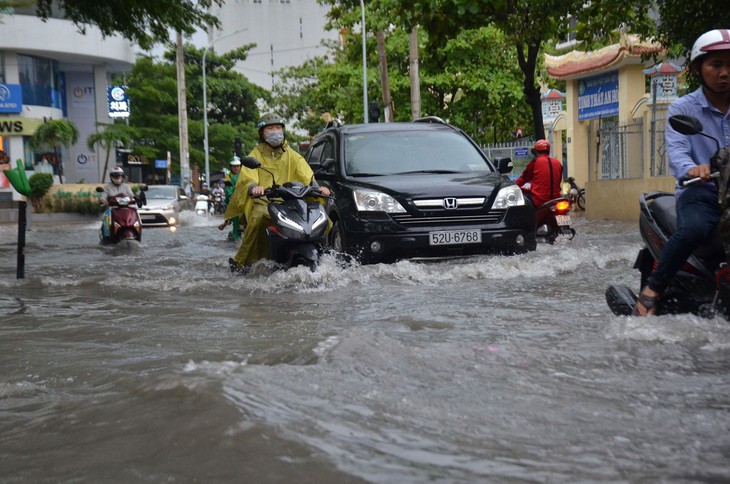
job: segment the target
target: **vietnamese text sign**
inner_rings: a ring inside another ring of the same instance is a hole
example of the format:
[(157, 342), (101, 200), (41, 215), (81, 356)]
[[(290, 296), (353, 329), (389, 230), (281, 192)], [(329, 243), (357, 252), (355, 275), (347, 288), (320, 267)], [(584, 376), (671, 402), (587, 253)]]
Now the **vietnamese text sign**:
[(580, 121), (610, 116), (618, 115), (618, 72), (613, 72), (580, 80), (578, 88), (578, 112)]
[(113, 118), (125, 118), (130, 116), (130, 102), (126, 92), (126, 86), (107, 86), (108, 115)]

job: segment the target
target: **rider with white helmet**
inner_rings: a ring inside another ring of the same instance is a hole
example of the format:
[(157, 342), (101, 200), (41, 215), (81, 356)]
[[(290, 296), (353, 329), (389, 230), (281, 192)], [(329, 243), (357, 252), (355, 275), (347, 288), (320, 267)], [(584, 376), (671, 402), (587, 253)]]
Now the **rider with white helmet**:
[(102, 205), (108, 205), (108, 197), (123, 194), (129, 195), (130, 197), (134, 197), (134, 193), (128, 184), (125, 183), (126, 175), (122, 167), (116, 166), (109, 171), (110, 182), (104, 185), (100, 200)]
[[(640, 294), (635, 313), (641, 315), (653, 314), (660, 303), (660, 297), (676, 273), (696, 248), (711, 236), (720, 218), (717, 185), (710, 181), (711, 168), (710, 161), (716, 150), (715, 140), (704, 136), (687, 136), (677, 132), (667, 123), (665, 131), (666, 151), (671, 172), (677, 179), (698, 177), (705, 181), (685, 188), (677, 184), (676, 195), (677, 229), (666, 243), (657, 266)], [(692, 47), (690, 58), (690, 70), (701, 84), (697, 90), (682, 97), (671, 104), (668, 110), (668, 117), (681, 114), (696, 117), (702, 124), (704, 133), (721, 140), (721, 144), (729, 144), (730, 138), (730, 29), (714, 29), (699, 36)]]

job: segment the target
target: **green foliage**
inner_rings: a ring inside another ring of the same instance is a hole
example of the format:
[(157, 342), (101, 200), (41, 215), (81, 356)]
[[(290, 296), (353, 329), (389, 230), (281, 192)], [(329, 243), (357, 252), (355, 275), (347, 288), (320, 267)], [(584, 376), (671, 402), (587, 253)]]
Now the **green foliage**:
[(92, 151), (97, 144), (106, 152), (104, 168), (101, 174), (101, 178), (100, 182), (104, 182), (104, 177), (107, 171), (110, 157), (113, 152), (115, 153), (119, 144), (123, 146), (131, 144), (135, 131), (124, 123), (115, 123), (111, 124), (103, 123), (97, 123), (97, 131), (88, 136), (87, 141), (87, 145)]
[[(258, 99), (268, 99), (268, 92), (252, 84), (242, 75), (232, 70), (237, 60), (244, 59), (252, 45), (247, 45), (222, 56), (209, 51), (206, 55), (206, 87), (208, 106), (209, 163), (212, 171), (223, 168), (233, 152), (233, 143), (236, 137), (240, 137), (246, 149), (252, 149), (258, 137), (255, 124), (259, 116), (257, 105)], [(142, 56), (138, 58), (131, 72), (124, 77), (132, 104), (132, 110), (129, 122), (133, 135), (131, 147), (135, 153), (143, 155), (150, 159), (166, 158), (167, 151), (176, 156), (179, 152), (179, 129), (177, 105), (177, 81), (174, 50), (169, 50), (161, 61), (148, 56)], [(191, 163), (203, 166), (205, 159), (204, 145), (202, 64), (203, 50), (186, 44), (185, 50), (186, 92), (187, 97), (189, 149)], [(173, 163), (174, 171), (179, 170), (179, 163)]]
[(657, 4), (661, 22), (658, 27), (659, 40), (666, 46), (670, 47), (670, 55), (677, 58), (685, 56), (688, 60), (692, 45), (700, 35), (710, 30), (718, 28), (728, 28), (730, 24), (730, 9), (726, 0), (706, 0), (702, 2), (689, 2), (677, 0), (658, 0)]
[[(441, 116), (463, 129), (481, 143), (493, 141), (497, 132), (498, 139), (504, 139), (519, 126), (529, 125), (529, 112), (526, 108), (521, 90), (521, 73), (517, 65), (514, 51), (510, 49), (503, 34), (492, 26), (487, 26), (460, 32), (443, 46), (435, 50), (423, 48), (420, 54), (421, 102), (423, 114)], [(363, 122), (362, 89), (362, 54), (360, 37), (354, 34), (342, 49), (333, 47), (327, 56), (311, 59), (302, 65), (284, 70), (274, 92), (282, 114), (288, 118), (297, 119), (296, 126), (313, 136), (325, 126), (322, 114), (327, 113), (347, 123)], [(408, 48), (408, 33), (401, 28), (387, 34), (386, 47), (391, 93), (395, 108), (395, 121), (411, 120)], [(378, 68), (368, 68), (368, 100), (382, 103), (382, 93)], [(368, 38), (368, 66), (377, 66), (379, 61), (374, 38)], [(428, 43), (428, 34), (420, 31), (419, 38), (423, 46)]]
[(31, 189), (31, 203), (37, 213), (39, 212), (42, 206), (42, 200), (48, 192), (53, 184), (53, 176), (48, 173), (36, 173), (30, 177), (28, 181)]
[(213, 5), (223, 5), (223, 0), (87, 0), (36, 0), (36, 14), (45, 20), (54, 11), (61, 10), (65, 18), (73, 21), (83, 34), (90, 23), (96, 25), (105, 36), (118, 34), (148, 49), (156, 42), (166, 43), (169, 41), (170, 31), (179, 31), (191, 35), (198, 28), (204, 29), (211, 25), (219, 26), (218, 19), (206, 11)]
[(37, 149), (47, 147), (55, 149), (60, 145), (67, 146), (77, 143), (79, 136), (79, 131), (73, 122), (64, 119), (59, 120), (49, 120), (40, 125), (36, 131), (30, 139), (31, 147)]

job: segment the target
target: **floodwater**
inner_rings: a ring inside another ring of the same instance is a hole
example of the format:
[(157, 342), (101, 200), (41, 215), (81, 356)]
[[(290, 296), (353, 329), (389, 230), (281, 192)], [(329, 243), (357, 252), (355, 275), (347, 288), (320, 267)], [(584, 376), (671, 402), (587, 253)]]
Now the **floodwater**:
[(229, 273), (226, 261), (236, 249), (215, 226), (220, 221), (185, 212), (180, 229), (145, 228), (142, 242), (106, 248), (97, 244), (97, 223), (33, 225), (27, 236), (25, 279), (15, 279), (17, 225), (0, 224), (0, 369), (0, 483), (93, 482), (150, 482), (459, 483), (730, 482), (730, 324), (722, 319), (708, 320), (688, 315), (639, 318), (614, 316), (604, 303), (607, 284), (638, 285), (638, 275), (631, 267), (641, 244), (636, 224), (587, 220), (574, 214), (577, 238), (514, 257), (490, 256), (436, 262), (344, 267), (328, 256), (316, 274), (303, 269), (272, 273), (265, 265), (246, 277)]

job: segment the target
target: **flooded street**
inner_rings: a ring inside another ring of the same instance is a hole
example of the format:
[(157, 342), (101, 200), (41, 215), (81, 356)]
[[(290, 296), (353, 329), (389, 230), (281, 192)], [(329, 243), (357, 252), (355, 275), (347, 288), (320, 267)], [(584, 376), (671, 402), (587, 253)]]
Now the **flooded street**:
[(0, 482), (272, 482), (464, 483), (469, 482), (729, 482), (730, 474), (730, 322), (686, 315), (639, 318), (613, 316), (603, 294), (610, 283), (638, 287), (638, 273), (631, 268), (641, 244), (636, 223), (590, 221), (574, 214), (577, 236), (517, 257), (487, 256), (438, 262), (344, 267), (328, 256), (316, 274), (304, 269), (273, 273), (261, 266), (245, 277), (229, 273), (227, 262), (236, 249), (215, 226), (220, 221), (184, 212), (179, 229), (145, 228), (142, 242), (113, 247), (98, 246), (98, 223), (34, 224), (27, 234), (25, 279), (15, 279), (17, 225), (0, 225), (0, 363)]

